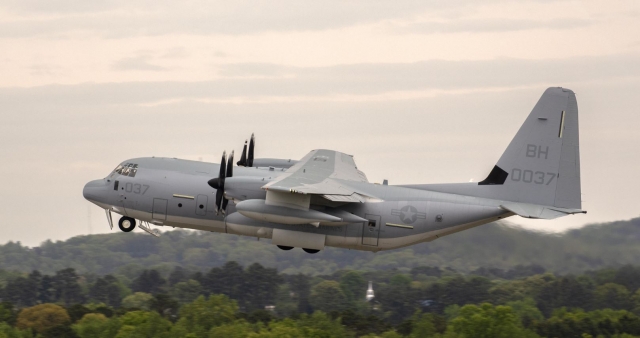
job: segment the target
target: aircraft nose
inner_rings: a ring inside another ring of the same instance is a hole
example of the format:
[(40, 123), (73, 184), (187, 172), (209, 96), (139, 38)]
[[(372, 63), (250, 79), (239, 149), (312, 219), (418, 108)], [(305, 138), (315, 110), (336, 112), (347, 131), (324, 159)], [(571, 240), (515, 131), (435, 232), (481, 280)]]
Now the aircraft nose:
[(105, 194), (107, 182), (104, 180), (94, 180), (89, 182), (84, 186), (83, 193), (84, 198), (92, 202), (101, 202), (105, 198), (104, 194)]

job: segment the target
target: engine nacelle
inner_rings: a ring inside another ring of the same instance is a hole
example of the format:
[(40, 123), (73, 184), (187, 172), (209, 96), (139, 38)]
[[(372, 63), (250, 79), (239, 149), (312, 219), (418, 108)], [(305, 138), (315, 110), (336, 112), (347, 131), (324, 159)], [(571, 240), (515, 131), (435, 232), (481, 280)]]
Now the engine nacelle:
[(254, 199), (252, 200), (246, 200), (237, 204), (236, 209), (239, 213), (247, 217), (255, 220), (281, 224), (312, 224), (317, 227), (321, 223), (343, 222), (342, 218), (334, 216), (312, 209), (304, 210), (266, 204), (265, 200)]
[(237, 177), (229, 177), (225, 179), (225, 198), (240, 201), (256, 199), (266, 199), (266, 191), (260, 188), (272, 180), (268, 178), (245, 176), (239, 176)]

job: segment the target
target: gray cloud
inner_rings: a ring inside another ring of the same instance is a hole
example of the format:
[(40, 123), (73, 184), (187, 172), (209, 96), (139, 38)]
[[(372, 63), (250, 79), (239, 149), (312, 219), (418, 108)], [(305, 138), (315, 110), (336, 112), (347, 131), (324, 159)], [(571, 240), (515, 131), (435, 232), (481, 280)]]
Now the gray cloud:
[(270, 77), (282, 77), (288, 74), (291, 75), (298, 74), (305, 71), (304, 69), (295, 67), (266, 63), (234, 63), (232, 64), (226, 64), (219, 67), (219, 75), (227, 77), (265, 76)]
[[(404, 18), (413, 18), (416, 14), (426, 13), (433, 14), (443, 10), (472, 8), (481, 4), (461, 0), (445, 1), (416, 1), (412, 0), (396, 1), (311, 1), (280, 0), (276, 1), (207, 1), (135, 3), (122, 1), (88, 2), (73, 0), (57, 0), (42, 6), (39, 1), (13, 1), (4, 4), (4, 10), (26, 16), (18, 20), (0, 22), (0, 36), (9, 37), (41, 36), (46, 37), (61, 37), (74, 32), (90, 33), (113, 38), (147, 35), (182, 34), (206, 35), (211, 34), (246, 34), (260, 32), (302, 31), (323, 30)], [(412, 31), (502, 31), (509, 30), (509, 24), (515, 24), (515, 30), (541, 27), (564, 27), (572, 23), (527, 21), (511, 22), (503, 20), (502, 24), (479, 21), (464, 21), (460, 24), (456, 23), (435, 24), (431, 23), (412, 25), (406, 29)], [(507, 2), (510, 0), (491, 0), (496, 3)], [(34, 16), (33, 13), (56, 14)], [(573, 25), (581, 24), (574, 20)]]
[(176, 47), (165, 50), (159, 57), (159, 58), (166, 59), (181, 59), (185, 58), (189, 56), (189, 54), (185, 48), (183, 47)]
[(567, 18), (548, 20), (533, 20), (499, 18), (495, 19), (454, 20), (443, 22), (421, 22), (395, 27), (396, 31), (403, 33), (449, 33), (472, 32), (507, 32), (540, 29), (550, 29), (554, 30), (563, 29), (570, 29), (584, 27), (596, 24), (598, 20), (576, 19)]
[(166, 70), (166, 68), (150, 63), (151, 57), (146, 55), (141, 55), (132, 57), (124, 58), (115, 62), (111, 68), (115, 70), (119, 70), (123, 71), (130, 70), (157, 71), (161, 71)]
[(218, 51), (214, 52), (213, 56), (217, 58), (225, 58), (229, 56), (228, 54), (222, 51)]
[(51, 76), (60, 74), (63, 69), (60, 67), (55, 65), (47, 64), (35, 64), (30, 67), (30, 72), (32, 75), (41, 76)]
[[(139, 10), (138, 4), (115, 4), (85, 8), (95, 10), (94, 15), (80, 14), (72, 3), (58, 8), (48, 7), (52, 12), (61, 14), (51, 17), (35, 17), (23, 20), (0, 23), (0, 36), (18, 37), (23, 36), (53, 36), (76, 31), (96, 33), (108, 37), (120, 37), (136, 35), (161, 35), (171, 33), (204, 34), (222, 33), (227, 34), (241, 34), (268, 31), (303, 31), (344, 27), (360, 23), (375, 22), (383, 19), (401, 17), (420, 11), (426, 10), (430, 7), (420, 1), (378, 2), (361, 1), (347, 2), (342, 1), (316, 2), (307, 2), (288, 0), (280, 0), (275, 2), (265, 1), (250, 1), (218, 2), (200, 1), (184, 2), (153, 6), (154, 10), (150, 11), (148, 7), (144, 8), (145, 15), (129, 14)], [(29, 13), (35, 6), (22, 7), (15, 3), (9, 10)]]
[[(640, 58), (634, 54), (618, 56), (587, 57), (553, 60), (528, 60), (506, 59), (482, 61), (428, 61), (413, 63), (361, 64), (303, 68), (266, 64), (234, 64), (222, 66), (219, 73), (226, 77), (214, 81), (192, 82), (142, 82), (60, 85), (51, 85), (29, 88), (0, 88), (0, 104), (6, 105), (25, 104), (45, 105), (57, 102), (71, 102), (75, 105), (111, 104), (142, 104), (175, 99), (212, 99), (309, 96), (316, 97), (335, 95), (375, 95), (392, 92), (415, 91), (436, 89), (441, 90), (468, 90), (476, 88), (538, 86), (560, 86), (578, 82), (606, 81), (612, 79), (640, 77)], [(121, 69), (144, 69), (148, 65), (135, 58), (130, 64), (120, 64)]]
[(21, 14), (34, 14), (32, 13), (47, 14), (76, 13), (91, 13), (102, 12), (111, 9), (113, 9), (125, 4), (127, 2), (115, 0), (94, 1), (72, 0), (56, 0), (44, 1), (44, 2), (36, 0), (5, 0), (1, 6), (5, 10)]

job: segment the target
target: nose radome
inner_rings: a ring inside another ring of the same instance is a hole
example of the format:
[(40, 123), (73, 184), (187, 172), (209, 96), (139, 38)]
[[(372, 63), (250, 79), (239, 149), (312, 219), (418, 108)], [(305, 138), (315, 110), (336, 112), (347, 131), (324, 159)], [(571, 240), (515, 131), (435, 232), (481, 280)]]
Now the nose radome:
[(106, 183), (104, 180), (94, 180), (89, 182), (84, 186), (83, 193), (84, 198), (92, 202), (96, 202), (101, 200), (105, 191)]

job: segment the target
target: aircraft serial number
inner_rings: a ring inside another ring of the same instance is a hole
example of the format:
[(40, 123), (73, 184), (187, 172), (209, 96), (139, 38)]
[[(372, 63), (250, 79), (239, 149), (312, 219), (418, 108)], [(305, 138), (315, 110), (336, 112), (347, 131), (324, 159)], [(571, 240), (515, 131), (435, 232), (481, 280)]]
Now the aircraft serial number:
[(131, 183), (126, 183), (124, 188), (126, 192), (131, 192), (131, 193), (144, 195), (148, 189), (149, 187), (148, 185), (144, 185)]
[(514, 168), (511, 173), (511, 180), (516, 182), (533, 183), (543, 185), (548, 185), (557, 177), (557, 173), (544, 172), (538, 171), (526, 170)]

